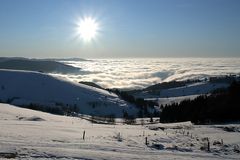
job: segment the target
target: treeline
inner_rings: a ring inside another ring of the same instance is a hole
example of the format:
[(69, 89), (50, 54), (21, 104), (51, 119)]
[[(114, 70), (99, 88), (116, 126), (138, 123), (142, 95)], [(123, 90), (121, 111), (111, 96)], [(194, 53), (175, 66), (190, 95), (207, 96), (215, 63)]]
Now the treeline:
[(214, 94), (208, 95), (200, 96), (193, 100), (185, 100), (178, 104), (177, 103), (169, 105), (162, 107), (162, 111), (160, 115), (160, 122), (165, 123), (175, 122), (190, 121), (196, 124), (204, 124), (214, 122), (216, 123), (221, 122), (240, 121), (240, 83), (235, 81), (234, 81), (228, 89), (213, 93)]
[(235, 81), (239, 81), (240, 79), (240, 75), (228, 75), (224, 76), (220, 76), (210, 77), (209, 80), (210, 82), (215, 83), (229, 83), (230, 84)]
[[(77, 116), (80, 111), (79, 109), (79, 105), (78, 107), (77, 104), (72, 105), (60, 103), (56, 102), (55, 105), (50, 106), (46, 105), (36, 104), (38, 103), (33, 103), (18, 105), (20, 107), (35, 110), (50, 113), (59, 115), (76, 116)], [(18, 97), (12, 97), (5, 100), (1, 100), (0, 98), (0, 103), (12, 104), (15, 105), (13, 102), (18, 99), (20, 98)]]
[(31, 103), (30, 104), (24, 105), (19, 105), (20, 107), (29, 109), (36, 110), (49, 113), (60, 115), (74, 116), (78, 115), (79, 111), (79, 107), (76, 105), (64, 105), (61, 103), (56, 103), (55, 106), (44, 106), (39, 104)]
[[(155, 102), (151, 101), (147, 101), (142, 98), (136, 98), (132, 95), (130, 94), (126, 91), (121, 91), (117, 89), (107, 89), (107, 90), (116, 94), (122, 99), (132, 104), (134, 104), (138, 109), (139, 107), (139, 112), (137, 116), (137, 117), (141, 118), (146, 117), (152, 117), (152, 116), (154, 117), (159, 116), (159, 113), (155, 111), (154, 113), (150, 113), (149, 110), (150, 109), (154, 109), (154, 106), (158, 106), (159, 105)], [(122, 114), (127, 116), (123, 116), (126, 117), (128, 116), (125, 114), (126, 113)]]

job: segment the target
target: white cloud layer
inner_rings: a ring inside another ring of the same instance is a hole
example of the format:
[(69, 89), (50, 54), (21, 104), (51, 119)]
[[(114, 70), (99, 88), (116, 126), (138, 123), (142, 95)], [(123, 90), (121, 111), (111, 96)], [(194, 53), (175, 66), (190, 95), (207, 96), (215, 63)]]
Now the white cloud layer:
[(141, 88), (149, 86), (158, 83), (166, 81), (178, 80), (182, 80), (196, 78), (202, 78), (208, 76), (216, 75), (235, 74), (240, 74), (240, 58), (163, 58), (161, 59), (94, 59), (91, 61), (78, 61), (64, 62), (66, 63), (81, 68), (84, 74), (76, 75), (60, 75), (72, 80), (77, 81), (88, 81), (93, 82), (106, 88)]

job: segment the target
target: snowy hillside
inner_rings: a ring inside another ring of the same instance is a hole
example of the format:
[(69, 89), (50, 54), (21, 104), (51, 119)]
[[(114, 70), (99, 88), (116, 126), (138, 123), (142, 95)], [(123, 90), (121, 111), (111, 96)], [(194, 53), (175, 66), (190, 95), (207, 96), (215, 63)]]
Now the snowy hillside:
[[(214, 82), (205, 81), (201, 82), (196, 82), (183, 85), (185, 86), (177, 87), (171, 87), (163, 89), (156, 89), (153, 91), (147, 89), (140, 91), (134, 93), (133, 95), (136, 97), (144, 98), (145, 100), (156, 101), (157, 101), (159, 105), (163, 105), (175, 103), (178, 103), (182, 101), (187, 99), (191, 99), (191, 100), (199, 96), (204, 94), (208, 94), (217, 89), (219, 89), (226, 88), (230, 86), (230, 83), (224, 82), (218, 83), (220, 82)], [(153, 86), (150, 87), (154, 88)]]
[(198, 82), (200, 83), (195, 83), (187, 85), (183, 87), (180, 87), (167, 89), (160, 91), (159, 96), (163, 98), (170, 97), (188, 96), (191, 95), (198, 95), (210, 93), (212, 91), (217, 90), (215, 89), (225, 88), (229, 87), (229, 84), (225, 83), (216, 83), (202, 82)]
[(77, 107), (81, 113), (85, 114), (98, 115), (114, 115), (118, 117), (122, 115), (124, 110), (131, 114), (137, 113), (137, 109), (129, 105), (124, 101), (120, 99), (114, 94), (107, 91), (88, 86), (85, 85), (67, 81), (59, 78), (36, 72), (5, 70), (0, 70), (0, 101), (18, 105), (27, 105), (31, 103), (49, 107), (56, 106), (66, 106), (64, 107), (72, 106)]
[(154, 92), (146, 90), (136, 92), (136, 93), (133, 94), (137, 97), (148, 98), (160, 98), (179, 97), (186, 96), (197, 95), (206, 94), (211, 92), (217, 89), (226, 88), (230, 86), (230, 83), (214, 83), (207, 81), (203, 82), (190, 83), (180, 87), (171, 87), (164, 89), (159, 89), (154, 91)]
[(144, 100), (150, 101), (154, 101), (158, 102), (159, 107), (160, 106), (163, 105), (163, 106), (175, 103), (179, 103), (183, 101), (184, 100), (192, 100), (199, 96), (200, 95), (191, 95), (187, 96), (181, 96), (177, 97), (161, 98), (147, 98)]
[[(195, 126), (189, 122), (181, 123), (167, 124), (135, 125), (126, 125), (120, 124), (114, 125), (92, 124), (88, 121), (75, 117), (59, 116), (17, 107), (5, 104), (0, 104), (0, 159), (8, 158), (21, 159), (89, 159), (89, 160), (110, 159), (115, 160), (126, 159), (143, 160), (141, 159), (157, 160), (162, 159), (166, 160), (179, 159), (186, 160), (190, 159), (199, 160), (209, 159), (214, 160), (224, 160), (228, 159), (237, 160), (240, 158), (240, 141), (239, 136), (240, 124), (222, 125), (213, 125)], [(209, 140), (210, 150), (207, 152), (207, 139)], [(82, 138), (85, 131), (85, 139)], [(146, 143), (147, 136), (147, 145)]]

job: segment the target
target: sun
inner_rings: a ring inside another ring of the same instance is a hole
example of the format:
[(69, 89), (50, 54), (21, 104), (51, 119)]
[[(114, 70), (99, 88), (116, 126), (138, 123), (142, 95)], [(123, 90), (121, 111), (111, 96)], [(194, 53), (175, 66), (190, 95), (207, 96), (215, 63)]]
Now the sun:
[(85, 17), (81, 19), (80, 19), (78, 23), (77, 24), (77, 33), (80, 37), (82, 39), (87, 42), (88, 42), (96, 38), (97, 34), (99, 30), (99, 25), (95, 18), (89, 17)]

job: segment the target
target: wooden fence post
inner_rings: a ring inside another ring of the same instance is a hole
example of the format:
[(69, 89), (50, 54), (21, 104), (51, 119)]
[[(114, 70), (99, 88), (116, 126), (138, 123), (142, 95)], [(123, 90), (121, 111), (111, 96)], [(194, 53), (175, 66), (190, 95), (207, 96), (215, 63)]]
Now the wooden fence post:
[(83, 136), (83, 140), (85, 140), (85, 131), (84, 129)]
[(207, 138), (208, 150), (209, 152), (210, 150), (210, 143), (208, 138)]

